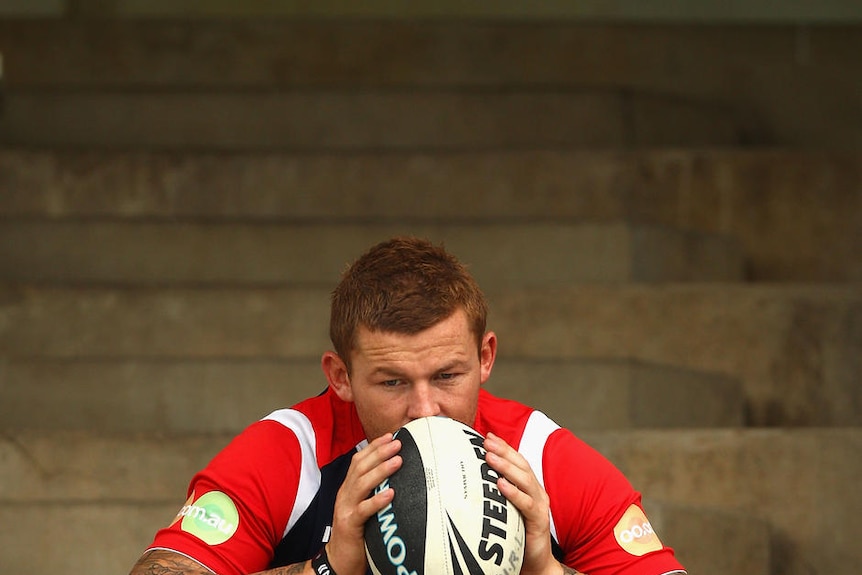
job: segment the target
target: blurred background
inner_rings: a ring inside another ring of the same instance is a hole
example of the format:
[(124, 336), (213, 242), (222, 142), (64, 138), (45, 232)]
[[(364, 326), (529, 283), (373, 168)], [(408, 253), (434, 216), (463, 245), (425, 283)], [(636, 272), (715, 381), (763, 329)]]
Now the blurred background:
[(862, 562), (858, 536), (862, 450), (862, 5), (857, 1), (436, 1), (0, 0), (0, 573), (126, 574), (158, 528), (172, 521), (191, 476), (243, 426), (324, 388), (318, 357), (328, 346), (328, 296), (345, 266), (373, 243), (399, 233), (415, 234), (441, 242), (470, 265), (492, 303), (490, 326), (500, 339), (499, 361), (487, 388), (537, 406), (610, 457), (643, 493), (653, 525), (693, 574), (856, 575)]

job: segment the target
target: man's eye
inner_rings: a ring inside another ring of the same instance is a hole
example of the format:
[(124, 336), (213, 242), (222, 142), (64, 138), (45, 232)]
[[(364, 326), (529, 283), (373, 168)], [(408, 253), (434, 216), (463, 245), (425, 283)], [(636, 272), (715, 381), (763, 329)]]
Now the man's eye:
[(456, 374), (452, 373), (442, 373), (438, 375), (438, 379), (445, 380), (450, 380), (454, 378)]
[(393, 380), (386, 380), (382, 382), (382, 386), (383, 385), (387, 387), (393, 387), (399, 384), (401, 380), (395, 379), (391, 379)]

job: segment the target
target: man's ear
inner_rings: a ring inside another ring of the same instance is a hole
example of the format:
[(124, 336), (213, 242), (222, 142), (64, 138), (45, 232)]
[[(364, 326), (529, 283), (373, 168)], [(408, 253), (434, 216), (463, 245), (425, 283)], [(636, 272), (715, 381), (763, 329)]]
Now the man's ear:
[(497, 339), (494, 332), (490, 331), (483, 336), (482, 344), (480, 350), (480, 381), (483, 385), (490, 376), (495, 361), (497, 349)]
[(349, 402), (353, 402), (353, 396), (347, 367), (345, 363), (339, 355), (332, 351), (328, 351), (323, 354), (321, 361), (321, 366), (330, 386), (337, 396), (344, 401)]

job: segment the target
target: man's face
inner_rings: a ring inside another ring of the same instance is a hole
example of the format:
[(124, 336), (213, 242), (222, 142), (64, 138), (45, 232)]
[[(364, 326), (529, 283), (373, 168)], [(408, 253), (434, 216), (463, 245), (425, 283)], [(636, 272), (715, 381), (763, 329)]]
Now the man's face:
[[(369, 441), (387, 432), (393, 432), (410, 421), (425, 416), (444, 415), (472, 426), (475, 418), (480, 387), (489, 377), (496, 353), (496, 336), (490, 331), (482, 339), (481, 350), (477, 350), (475, 338), (469, 327), (465, 312), (460, 310), (427, 330), (414, 335), (374, 331), (361, 327), (357, 335), (355, 348), (351, 358), (352, 372), (348, 378), (345, 371), (339, 376), (329, 378), (341, 399), (353, 402)], [(341, 361), (332, 353), (329, 362)], [(324, 369), (327, 370), (327, 355), (324, 355)]]

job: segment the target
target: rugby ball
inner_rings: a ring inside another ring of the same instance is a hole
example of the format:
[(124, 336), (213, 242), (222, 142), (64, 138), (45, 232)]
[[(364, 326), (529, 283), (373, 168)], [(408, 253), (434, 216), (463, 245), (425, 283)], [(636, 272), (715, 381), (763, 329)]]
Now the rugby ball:
[(413, 420), (394, 434), (402, 443), (400, 454), (403, 459), (401, 468), (377, 487), (376, 492), (391, 486), (394, 490), (393, 502), (366, 521), (365, 529), (365, 547), (370, 569), (376, 575), (518, 575), (524, 556), (525, 529), (522, 515), (496, 488), (497, 474), (485, 461), (484, 438), (470, 427), (452, 419), (438, 416)]

